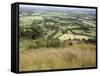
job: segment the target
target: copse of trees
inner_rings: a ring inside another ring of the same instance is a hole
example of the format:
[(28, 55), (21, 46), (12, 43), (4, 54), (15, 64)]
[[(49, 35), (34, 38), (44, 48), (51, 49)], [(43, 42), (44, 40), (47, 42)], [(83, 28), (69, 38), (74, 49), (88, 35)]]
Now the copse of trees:
[(39, 26), (33, 21), (31, 25), (29, 25), (31, 26), (25, 25), (29, 27), (20, 26), (19, 33), (20, 38), (24, 38), (33, 39), (42, 38), (43, 36), (44, 31), (43, 30), (41, 26)]
[[(35, 48), (33, 49), (42, 48), (51, 48), (51, 47), (55, 48), (60, 46), (60, 43), (58, 39), (50, 39), (52, 40), (41, 39), (31, 40), (33, 39), (30, 40), (28, 39), (23, 42), (25, 43), (21, 42), (23, 43), (23, 47), (25, 47), (27, 49)], [(29, 44), (27, 46), (24, 44)]]

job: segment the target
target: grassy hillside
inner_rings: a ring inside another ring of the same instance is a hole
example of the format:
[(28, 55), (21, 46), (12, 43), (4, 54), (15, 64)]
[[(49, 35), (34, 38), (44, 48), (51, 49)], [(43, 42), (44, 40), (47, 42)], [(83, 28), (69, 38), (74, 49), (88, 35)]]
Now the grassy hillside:
[(20, 71), (24, 71), (37, 70), (43, 70), (58, 69), (64, 69), (68, 68), (66, 69), (70, 68), (68, 69), (73, 68), (80, 68), (95, 67), (96, 65), (96, 53), (95, 46), (93, 45), (87, 44), (89, 45), (84, 44), (80, 44), (78, 45), (70, 46), (66, 48), (48, 48), (50, 49), (46, 48), (32, 49), (23, 50), (25, 51), (20, 51), (20, 62), (19, 60), (20, 67)]

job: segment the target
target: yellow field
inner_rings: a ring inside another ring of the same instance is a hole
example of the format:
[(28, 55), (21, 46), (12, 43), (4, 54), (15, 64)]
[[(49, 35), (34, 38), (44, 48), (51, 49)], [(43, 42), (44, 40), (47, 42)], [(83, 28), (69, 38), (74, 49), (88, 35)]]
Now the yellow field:
[(76, 68), (94, 67), (96, 66), (96, 49), (95, 45), (87, 44), (74, 44), (76, 45), (65, 47), (67, 48), (44, 48), (34, 49), (30, 49), (18, 52), (20, 53), (20, 57), (18, 58), (20, 58), (19, 65), (20, 63), (19, 70), (22, 71), (26, 71), (39, 70), (43, 70), (58, 69)]

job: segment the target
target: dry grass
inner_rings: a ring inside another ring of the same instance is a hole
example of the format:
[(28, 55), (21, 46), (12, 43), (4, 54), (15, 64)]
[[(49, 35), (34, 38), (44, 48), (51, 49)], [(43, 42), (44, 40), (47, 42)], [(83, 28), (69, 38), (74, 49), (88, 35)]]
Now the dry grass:
[(20, 67), (19, 65), (20, 69), (18, 70), (23, 71), (39, 70), (45, 70), (56, 69), (60, 69), (75, 68), (80, 68), (91, 67), (95, 67), (96, 65), (96, 52), (95, 45), (87, 44), (88, 45), (84, 44), (78, 44), (76, 45), (71, 46), (64, 48), (44, 48), (36, 49), (32, 49), (21, 51), (20, 52), (20, 62), (19, 60)]

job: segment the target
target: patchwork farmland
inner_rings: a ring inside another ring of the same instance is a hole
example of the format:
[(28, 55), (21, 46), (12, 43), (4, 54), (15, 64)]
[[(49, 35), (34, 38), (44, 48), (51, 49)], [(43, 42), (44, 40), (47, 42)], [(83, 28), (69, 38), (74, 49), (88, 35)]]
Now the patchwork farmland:
[(32, 10), (32, 8), (27, 10), (24, 10), (27, 8), (20, 8), (19, 21), (19, 40), (20, 38), (19, 47), (20, 58), (19, 65), (20, 63), (19, 70), (22, 71), (40, 70), (57, 69), (78, 68), (95, 67), (96, 65), (96, 19), (95, 15), (97, 14), (84, 10), (86, 11), (79, 11), (78, 9), (78, 12), (74, 10), (72, 11), (66, 10), (68, 11), (61, 11), (49, 10), (45, 9), (37, 11), (38, 10)]

